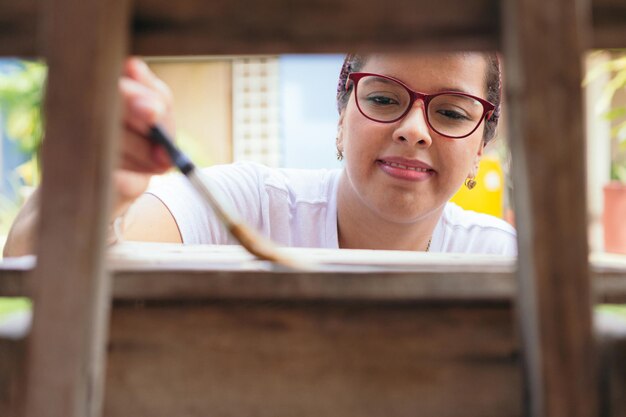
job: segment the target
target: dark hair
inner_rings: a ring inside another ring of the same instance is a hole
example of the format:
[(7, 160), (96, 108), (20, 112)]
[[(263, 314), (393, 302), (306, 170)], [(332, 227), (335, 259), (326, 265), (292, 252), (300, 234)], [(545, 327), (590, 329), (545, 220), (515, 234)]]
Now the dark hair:
[[(495, 109), (493, 114), (489, 120), (485, 122), (483, 138), (485, 145), (495, 137), (498, 122), (500, 115), (501, 93), (502, 87), (500, 66), (498, 56), (494, 53), (484, 53), (487, 64), (486, 80), (487, 92), (487, 100), (495, 105)], [(348, 54), (345, 58), (341, 71), (337, 88), (337, 101), (338, 111), (341, 112), (347, 105), (352, 88), (352, 85), (346, 90), (346, 84), (350, 73), (360, 71), (366, 63), (367, 55), (352, 54)]]

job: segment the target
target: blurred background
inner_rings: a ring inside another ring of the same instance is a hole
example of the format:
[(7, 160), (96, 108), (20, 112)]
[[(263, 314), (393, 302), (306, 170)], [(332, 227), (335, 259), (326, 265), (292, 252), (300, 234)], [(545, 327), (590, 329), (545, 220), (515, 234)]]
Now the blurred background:
[[(343, 55), (281, 55), (277, 56), (235, 56), (146, 59), (149, 65), (173, 90), (178, 142), (202, 167), (240, 160), (251, 160), (275, 167), (304, 168), (339, 168), (342, 164), (336, 160), (335, 140), (338, 115), (335, 98), (338, 77), (343, 60)], [(590, 244), (593, 251), (609, 250), (619, 252), (605, 242), (606, 196), (626, 184), (626, 58), (625, 51), (595, 51), (587, 57), (587, 77), (583, 86), (586, 90), (588, 122), (588, 181)], [(0, 247), (18, 209), (40, 180), (39, 149), (43, 133), (41, 110), (46, 69), (42, 63), (5, 59), (0, 61)], [(488, 213), (514, 223), (514, 214), (509, 196), (514, 181), (509, 174), (509, 154), (506, 143), (506, 105), (497, 140), (489, 146), (479, 169), (478, 186), (470, 192), (463, 187), (452, 200), (465, 208)], [(626, 207), (618, 204), (616, 212), (626, 219)]]
[[(342, 55), (282, 55), (278, 56), (229, 56), (182, 59), (147, 59), (149, 65), (173, 90), (178, 143), (201, 167), (250, 159), (274, 167), (334, 169), (342, 166), (336, 159), (335, 139), (338, 115), (335, 98), (338, 77), (343, 60)], [(623, 257), (626, 252), (626, 51), (594, 51), (586, 57), (587, 76), (581, 87), (585, 89), (587, 121), (587, 166), (571, 169), (587, 169), (589, 244), (594, 255)], [(43, 129), (41, 109), (46, 70), (42, 63), (5, 59), (0, 61), (0, 250), (3, 245), (10, 226), (21, 205), (40, 181), (39, 152)], [(478, 185), (471, 192), (462, 187), (452, 200), (464, 208), (492, 214), (514, 224), (515, 218), (510, 197), (515, 178), (510, 177), (505, 104), (498, 137), (488, 148), (479, 168)], [(25, 328), (31, 306), (29, 300), (0, 298), (0, 332), (16, 335)], [(596, 309), (626, 318), (626, 306), (604, 305)]]

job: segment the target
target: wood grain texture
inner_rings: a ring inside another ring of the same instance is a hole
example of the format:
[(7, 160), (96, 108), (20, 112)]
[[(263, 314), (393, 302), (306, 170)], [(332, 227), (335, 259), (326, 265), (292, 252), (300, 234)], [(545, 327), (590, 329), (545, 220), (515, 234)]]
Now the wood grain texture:
[[(183, 0), (173, 3), (162, 0), (142, 0), (135, 2), (132, 53), (143, 55), (169, 55), (310, 52), (342, 52), (348, 50), (400, 50), (467, 49), (480, 50), (497, 48), (499, 4), (498, 0), (446, 0), (421, 4), (410, 0), (394, 0), (387, 2), (348, 0), (313, 0), (305, 2), (293, 2), (286, 0), (220, 0), (209, 4), (200, 0)], [(4, 24), (4, 29), (0, 28), (0, 55), (42, 55), (42, 50), (38, 44), (36, 27), (31, 23), (37, 21), (39, 10), (31, 0), (26, 8), (18, 2), (0, 4), (0, 22)]]
[(437, 49), (464, 48), (480, 50), (495, 49), (497, 45), (499, 2), (495, 0), (446, 0), (421, 4), (411, 0), (396, 0), (389, 2), (349, 0), (314, 0), (303, 2), (280, 0), (247, 1), (243, 0), (218, 0), (209, 4), (196, 0), (181, 0), (174, 9), (167, 0), (139, 0), (136, 4), (133, 50), (145, 55), (164, 54), (250, 53), (307, 52), (329, 52), (353, 50)]
[(504, 34), (510, 131), (513, 164), (514, 194), (519, 245), (518, 298), (526, 368), (526, 379), (529, 391), (529, 416), (588, 417), (597, 415), (596, 392), (588, 388), (595, 385), (596, 374), (591, 312), (591, 289), (588, 262), (587, 225), (585, 191), (586, 174), (584, 154), (585, 146), (581, 84), (582, 78), (581, 54), (587, 42), (587, 12), (582, 1), (556, 0), (549, 3), (533, 0), (519, 0), (506, 3), (503, 24), (507, 29)]
[[(430, 1), (390, 0), (384, 2), (348, 0), (315, 0), (304, 2), (290, 2), (286, 0), (218, 1), (209, 4), (202, 0), (185, 0), (172, 3), (164, 0), (140, 0), (135, 3), (132, 53), (143, 55), (201, 55), (227, 53), (343, 52), (350, 50), (384, 50), (397, 49), (422, 50), (445, 49), (468, 49), (479, 50), (499, 48), (499, 15), (502, 2), (497, 0), (449, 0), (434, 2)], [(0, 3), (0, 55), (34, 56), (43, 54), (37, 38), (38, 3), (34, 0), (11, 2), (4, 0)], [(595, 48), (626, 47), (626, 7), (622, 0), (593, 0), (593, 36), (589, 45)]]
[(607, 332), (598, 336), (601, 341), (598, 351), (600, 352), (599, 362), (600, 366), (599, 376), (600, 412), (600, 416), (622, 417), (626, 417), (626, 333), (623, 328), (616, 334)]
[[(319, 272), (273, 272), (263, 269), (268, 265), (258, 262), (259, 269), (251, 269), (253, 265), (248, 261), (236, 262), (233, 258), (228, 265), (213, 262), (205, 249), (180, 246), (179, 256), (164, 256), (164, 252), (154, 249), (146, 254), (109, 266), (113, 277), (113, 295), (116, 300), (133, 299), (164, 300), (171, 299), (194, 300), (212, 297), (223, 299), (288, 299), (307, 300), (324, 299), (385, 300), (389, 301), (412, 300), (504, 301), (512, 300), (516, 292), (515, 269), (511, 266), (486, 263), (471, 256), (454, 255), (448, 263), (444, 257), (435, 262), (431, 260), (427, 262), (420, 256), (410, 268), (405, 263), (403, 272), (394, 269), (397, 265), (366, 272), (358, 265), (326, 265), (326, 270)], [(606, 303), (626, 303), (626, 258), (602, 255), (592, 257), (591, 270), (596, 301)], [(32, 280), (30, 276), (33, 258), (6, 260), (0, 264), (0, 297), (32, 296)], [(341, 258), (343, 251), (337, 251), (331, 258)], [(372, 262), (372, 257), (368, 254), (364, 262)]]
[(626, 48), (626, 3), (622, 0), (593, 0), (592, 4), (593, 30), (591, 44), (594, 48)]
[[(223, 300), (218, 297), (206, 297), (202, 300), (158, 302), (141, 300), (119, 302), (114, 305), (109, 339), (105, 416), (165, 416), (244, 415), (257, 416), (328, 415), (399, 416), (408, 415), (473, 417), (522, 415), (521, 363), (513, 313), (509, 302), (466, 303), (457, 301), (417, 302), (395, 301), (375, 302), (358, 300), (302, 301)], [(624, 417), (626, 398), (623, 394), (626, 378), (626, 334), (623, 323), (612, 330), (598, 329), (601, 355), (601, 384), (587, 389), (601, 391), (603, 417)], [(0, 414), (5, 417), (23, 360), (24, 342), (0, 342)]]
[[(138, 416), (204, 415), (209, 408), (217, 415), (289, 416), (294, 415), (335, 415), (392, 416), (415, 415), (418, 409), (420, 416), (514, 416), (522, 414), (521, 399), (519, 349), (509, 302), (468, 305), (462, 303), (350, 302), (206, 302), (179, 304), (118, 304), (114, 310), (109, 350), (108, 393), (105, 416), (123, 415), (132, 408)], [(619, 416), (626, 403), (622, 388), (626, 372), (624, 359), (624, 324), (620, 335), (612, 334), (602, 338), (602, 351), (614, 358), (601, 370), (611, 377), (604, 387), (613, 395), (604, 398), (603, 408), (613, 411), (606, 416)], [(176, 393), (167, 399), (166, 391)]]
[(0, 0), (0, 56), (12, 56), (33, 57), (41, 54), (41, 46), (38, 39), (37, 24), (40, 13), (39, 14), (40, 1), (36, 0), (21, 0), (17, 1), (5, 0)]
[(25, 340), (8, 340), (0, 338), (0, 414), (4, 417), (22, 417), (18, 414), (20, 409), (20, 394), (23, 389), (23, 385), (25, 354)]
[(113, 311), (107, 375), (107, 395), (104, 415), (108, 417), (134, 416), (141, 417), (218, 415), (223, 416), (415, 416), (521, 416), (520, 378), (517, 349), (512, 332), (510, 309), (501, 307), (453, 308), (405, 304), (317, 303), (228, 303), (203, 304), (183, 308), (177, 305), (119, 306)]
[(46, 96), (46, 139), (43, 146), (43, 168), (41, 217), (37, 250), (38, 256), (33, 279), (37, 283), (34, 295), (35, 316), (27, 355), (26, 388), (24, 399), (25, 417), (79, 417), (100, 415), (104, 350), (110, 298), (110, 281), (103, 268), (104, 242), (108, 215), (110, 174), (119, 131), (117, 82), (126, 48), (128, 4), (125, 0), (109, 1), (49, 0), (44, 2), (40, 22), (49, 72)]

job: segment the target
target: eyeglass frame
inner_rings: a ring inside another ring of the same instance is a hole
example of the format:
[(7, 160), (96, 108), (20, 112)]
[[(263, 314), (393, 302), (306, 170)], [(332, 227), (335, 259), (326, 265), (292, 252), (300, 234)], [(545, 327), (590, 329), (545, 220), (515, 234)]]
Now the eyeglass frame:
[[(426, 122), (429, 128), (438, 134), (447, 138), (454, 139), (462, 139), (468, 137), (476, 131), (483, 121), (489, 121), (495, 112), (496, 106), (492, 103), (482, 98), (458, 91), (445, 91), (432, 94), (421, 93), (413, 90), (400, 80), (392, 77), (374, 73), (362, 72), (353, 72), (348, 75), (345, 88), (349, 92), (351, 80), (354, 86), (355, 102), (360, 113), (369, 120), (380, 123), (394, 123), (404, 118), (410, 111), (414, 104), (418, 100), (422, 100), (424, 104), (424, 114)], [(369, 116), (362, 110), (357, 97), (358, 81), (367, 76), (374, 76), (393, 81), (399, 84), (409, 93), (410, 101), (405, 111), (398, 117), (389, 121), (384, 121), (375, 119)], [(483, 113), (480, 120), (472, 130), (468, 134), (461, 136), (452, 136), (441, 133), (433, 127), (429, 119), (428, 112), (428, 106), (430, 102), (434, 98), (443, 95), (455, 95), (468, 97), (477, 101), (483, 105)]]

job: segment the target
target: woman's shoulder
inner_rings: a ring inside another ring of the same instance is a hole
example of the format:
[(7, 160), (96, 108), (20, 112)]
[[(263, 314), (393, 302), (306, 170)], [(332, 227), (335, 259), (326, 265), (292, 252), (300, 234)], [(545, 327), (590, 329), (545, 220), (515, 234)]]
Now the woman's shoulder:
[(516, 232), (512, 225), (497, 217), (487, 214), (464, 209), (454, 203), (450, 202), (446, 204), (443, 213), (443, 220), (446, 225), (450, 227), (472, 230), (495, 229), (511, 235), (515, 236)]
[(487, 253), (509, 255), (515, 255), (517, 251), (516, 231), (510, 224), (495, 216), (464, 209), (449, 201), (444, 208), (440, 224), (440, 228), (442, 235), (442, 252)]
[(281, 188), (285, 188), (294, 185), (309, 185), (323, 183), (334, 180), (341, 170), (337, 169), (304, 169), (282, 168), (270, 167), (256, 162), (248, 161), (240, 161), (229, 164), (219, 165), (203, 169), (203, 172), (207, 175), (213, 174), (230, 176), (234, 175), (237, 176), (244, 175), (250, 178), (255, 178), (261, 182)]
[(243, 161), (232, 164), (227, 168), (222, 168), (236, 172), (243, 173), (256, 178), (259, 186), (267, 192), (271, 194), (283, 194), (288, 197), (292, 203), (315, 203), (327, 200), (335, 188), (340, 172), (338, 169), (309, 169), (275, 168), (265, 166), (257, 163), (247, 161)]

